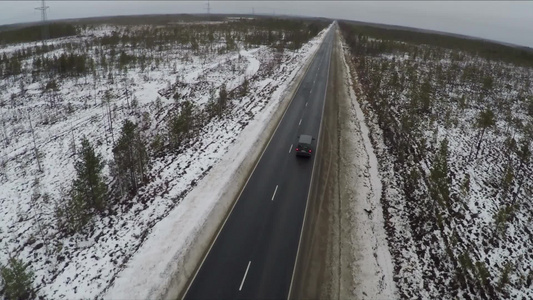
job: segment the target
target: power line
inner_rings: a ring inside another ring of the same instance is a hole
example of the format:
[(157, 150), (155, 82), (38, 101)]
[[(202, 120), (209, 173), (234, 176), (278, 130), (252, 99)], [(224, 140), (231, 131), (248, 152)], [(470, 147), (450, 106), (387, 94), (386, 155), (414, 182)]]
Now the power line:
[(48, 28), (47, 19), (47, 15), (46, 11), (49, 7), (45, 5), (45, 0), (41, 0), (41, 6), (34, 9), (42, 11), (41, 12), (42, 32), (42, 40), (43, 44), (44, 44), (49, 35)]

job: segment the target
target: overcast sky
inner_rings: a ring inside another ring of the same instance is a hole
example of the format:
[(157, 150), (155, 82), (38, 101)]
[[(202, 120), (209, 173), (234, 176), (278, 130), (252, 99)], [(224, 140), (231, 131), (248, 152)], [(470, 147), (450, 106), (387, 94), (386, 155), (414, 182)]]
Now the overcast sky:
[[(533, 47), (533, 1), (367, 1), (221, 1), (211, 0), (210, 5), (212, 13), (234, 13), (283, 14), (348, 19), (378, 23), (400, 25), (462, 34)], [(205, 13), (207, 9), (207, 1), (151, 1), (45, 1), (49, 8), (47, 12), (49, 20), (97, 16), (142, 14)], [(41, 1), (0, 1), (0, 24), (9, 24), (40, 20), (40, 11), (33, 9), (41, 5)]]

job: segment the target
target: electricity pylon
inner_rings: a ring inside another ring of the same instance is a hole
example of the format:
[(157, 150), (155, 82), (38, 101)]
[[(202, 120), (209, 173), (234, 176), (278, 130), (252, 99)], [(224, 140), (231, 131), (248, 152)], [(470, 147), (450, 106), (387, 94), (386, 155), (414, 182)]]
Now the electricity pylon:
[(42, 40), (43, 44), (44, 44), (49, 35), (48, 28), (47, 19), (47, 15), (46, 11), (49, 7), (45, 5), (45, 0), (41, 0), (41, 7), (34, 8), (41, 11), (42, 31)]

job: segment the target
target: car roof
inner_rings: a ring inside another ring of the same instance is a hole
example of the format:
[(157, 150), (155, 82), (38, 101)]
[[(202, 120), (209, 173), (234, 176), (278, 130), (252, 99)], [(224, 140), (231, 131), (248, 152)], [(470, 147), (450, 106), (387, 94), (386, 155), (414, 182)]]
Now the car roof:
[(311, 144), (312, 140), (312, 136), (308, 135), (300, 135), (299, 142), (300, 143), (302, 143)]

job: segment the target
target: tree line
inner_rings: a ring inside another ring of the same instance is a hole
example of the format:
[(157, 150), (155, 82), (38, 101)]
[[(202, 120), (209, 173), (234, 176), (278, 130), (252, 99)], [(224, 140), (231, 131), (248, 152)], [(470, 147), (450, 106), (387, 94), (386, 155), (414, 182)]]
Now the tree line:
[[(139, 68), (143, 71), (153, 63), (158, 67), (163, 59), (159, 53), (175, 49), (187, 49), (199, 53), (217, 55), (222, 52), (234, 51), (238, 42), (243, 42), (247, 47), (265, 45), (282, 50), (283, 48), (298, 49), (327, 25), (325, 21), (310, 21), (270, 18), (244, 19), (212, 25), (198, 24), (175, 24), (156, 27), (148, 26), (136, 28), (125, 27), (88, 41), (80, 43), (67, 43), (61, 46), (66, 51), (62, 54), (49, 56), (44, 54), (55, 50), (57, 46), (52, 44), (35, 45), (16, 50), (12, 53), (0, 55), (0, 77), (7, 78), (23, 74), (32, 74), (34, 81), (40, 80), (39, 76), (45, 75), (49, 78), (57, 75), (62, 76), (77, 77), (96, 72), (122, 71), (128, 68)], [(50, 38), (74, 35), (85, 31), (93, 25), (59, 23), (50, 25)], [(3, 35), (11, 42), (21, 42), (11, 36), (30, 40), (42, 34), (39, 25), (0, 33), (0, 39)], [(218, 43), (224, 47), (214, 47)]]
[(533, 66), (533, 49), (525, 47), (504, 45), (505, 44), (480, 39), (464, 37), (459, 37), (448, 34), (428, 33), (424, 32), (397, 28), (390, 28), (357, 24), (345, 21), (343, 23), (350, 26), (357, 31), (358, 35), (369, 37), (385, 41), (395, 41), (418, 45), (421, 44), (429, 45), (446, 49), (450, 49), (464, 51), (471, 54), (478, 55), (489, 60), (502, 61), (524, 66)]
[(71, 24), (65, 23), (48, 23), (43, 25), (36, 25), (8, 30), (0, 31), (0, 45), (4, 45), (11, 44), (29, 42), (40, 41), (43, 39), (42, 32), (43, 26), (47, 27), (48, 34), (47, 38), (50, 39), (76, 35), (79, 32), (75, 26)]
[[(442, 239), (445, 257), (429, 251), (429, 264), (453, 281), (453, 286), (471, 290), (474, 295), (483, 298), (499, 298), (507, 295), (506, 286), (512, 283), (508, 278), (514, 271), (511, 261), (507, 261), (506, 267), (495, 272), (488, 264), (475, 255), (476, 251), (459, 242), (457, 223), (463, 222), (467, 213), (465, 207), (470, 195), (471, 178), (464, 168), (453, 168), (448, 138), (438, 139), (438, 129), (473, 133), (466, 136), (469, 140), (463, 163), (471, 167), (477, 166), (480, 160), (493, 160), (495, 155), (499, 158), (495, 163), (501, 171), (494, 171), (494, 202), (501, 204), (493, 216), (493, 226), (488, 243), (494, 245), (503, 240), (510, 225), (516, 225), (518, 209), (526, 204), (528, 179), (532, 176), (531, 141), (533, 137), (531, 80), (528, 75), (532, 60), (529, 53), (523, 53), (517, 48), (448, 36), (351, 24), (347, 22), (339, 22), (340, 28), (353, 59), (353, 64), (365, 99), (375, 115), (389, 153), (394, 157), (394, 170), (401, 178), (401, 186), (406, 208), (411, 214), (408, 221), (417, 245), (429, 243), (438, 236)], [(494, 155), (494, 140), (488, 141), (488, 136), (499, 136), (506, 140)], [(440, 293), (453, 295), (454, 289), (443, 286), (436, 286)], [(467, 115), (471, 123), (462, 123)], [(517, 111), (524, 111), (526, 116), (518, 115)]]

